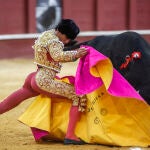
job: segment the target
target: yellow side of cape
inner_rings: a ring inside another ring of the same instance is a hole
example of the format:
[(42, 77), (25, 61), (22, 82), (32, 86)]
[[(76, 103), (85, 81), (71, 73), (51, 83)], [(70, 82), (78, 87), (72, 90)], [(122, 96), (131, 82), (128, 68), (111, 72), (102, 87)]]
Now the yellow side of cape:
[[(109, 145), (130, 146), (138, 146), (147, 147), (150, 143), (150, 109), (149, 105), (135, 99), (118, 98), (108, 95), (104, 87), (101, 88), (87, 95), (88, 101), (86, 112), (82, 116), (80, 121), (77, 125), (76, 130), (76, 135), (88, 143), (96, 143)], [(58, 139), (63, 140), (66, 132), (68, 121), (69, 111), (71, 104), (70, 100), (64, 99), (52, 99), (46, 96), (40, 95), (35, 100), (29, 107), (22, 115), (19, 120), (28, 126), (37, 128), (48, 131), (50, 135)]]

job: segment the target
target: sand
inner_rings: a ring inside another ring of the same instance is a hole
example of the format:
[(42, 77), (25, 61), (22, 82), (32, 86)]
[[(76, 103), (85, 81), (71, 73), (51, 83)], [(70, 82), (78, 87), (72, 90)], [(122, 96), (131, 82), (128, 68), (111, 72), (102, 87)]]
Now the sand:
[[(20, 115), (21, 115), (34, 99), (34, 98), (25, 101), (18, 106), (14, 109), (2, 115), (0, 115), (0, 150), (69, 150), (102, 150), (150, 150), (150, 148), (126, 147), (113, 147), (98, 145), (88, 145), (90, 144), (82, 145), (64, 145), (63, 143), (59, 142), (54, 142), (36, 143), (32, 135), (30, 128), (21, 123), (17, 120)], [(12, 92), (20, 87), (23, 83), (26, 76), (31, 72), (35, 71), (37, 66), (33, 64), (33, 60), (31, 59), (27, 59), (19, 58), (17, 59), (12, 59), (4, 60), (6, 59), (0, 60), (0, 101)], [(75, 72), (76, 67), (78, 62), (74, 63), (68, 63), (64, 64), (64, 67), (60, 76), (69, 75), (73, 75)]]

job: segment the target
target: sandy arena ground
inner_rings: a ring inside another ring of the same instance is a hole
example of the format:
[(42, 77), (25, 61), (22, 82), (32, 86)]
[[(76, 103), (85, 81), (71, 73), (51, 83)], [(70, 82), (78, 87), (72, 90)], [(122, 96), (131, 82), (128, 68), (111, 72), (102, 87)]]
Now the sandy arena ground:
[[(34, 99), (30, 99), (24, 102), (14, 109), (2, 115), (0, 115), (0, 150), (68, 150), (66, 149), (73, 150), (125, 150), (150, 150), (150, 148), (141, 148), (135, 147), (137, 148), (125, 147), (110, 147), (98, 145), (83, 145), (79, 146), (71, 145), (67, 146), (62, 143), (50, 142), (38, 144), (35, 142), (30, 129), (26, 126), (18, 121), (17, 122), (18, 117), (22, 114), (27, 107), (33, 100)], [(10, 59), (8, 60), (0, 60), (0, 101), (23, 84), (25, 77), (31, 72), (36, 70), (36, 66), (33, 64), (33, 60), (27, 59)], [(61, 76), (68, 75), (74, 74), (76, 66), (77, 63), (71, 63), (69, 64), (65, 64)]]

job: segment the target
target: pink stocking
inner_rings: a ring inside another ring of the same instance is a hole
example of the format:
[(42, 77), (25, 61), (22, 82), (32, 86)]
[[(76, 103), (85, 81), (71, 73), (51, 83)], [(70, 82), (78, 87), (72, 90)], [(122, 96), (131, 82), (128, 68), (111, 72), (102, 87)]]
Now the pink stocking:
[(20, 104), (20, 103), (26, 99), (30, 98), (37, 95), (36, 93), (32, 92), (27, 89), (23, 88), (22, 88), (18, 90), (13, 93), (3, 100), (0, 104), (0, 114), (4, 113)]
[(80, 140), (76, 137), (75, 133), (75, 129), (76, 125), (80, 118), (81, 114), (82, 113), (78, 111), (78, 106), (72, 106), (70, 110), (69, 118), (69, 122), (67, 130), (66, 137), (64, 138), (69, 139), (75, 140), (78, 141)]
[(26, 79), (24, 84), (21, 88), (14, 92), (6, 98), (1, 102), (0, 103), (0, 114), (4, 113), (12, 109), (18, 105), (25, 100), (29, 98), (34, 97), (40, 94), (44, 94), (49, 96), (52, 97), (59, 97), (63, 98), (64, 97), (60, 96), (46, 92), (42, 90), (36, 85), (35, 78), (36, 72), (32, 72), (34, 73), (29, 74)]
[(22, 87), (16, 91), (14, 92), (3, 100), (0, 104), (0, 114), (4, 113), (15, 107), (21, 103), (23, 101), (29, 98), (34, 97), (38, 95), (39, 95), (39, 93), (32, 89), (31, 85), (31, 81), (32, 77), (36, 74), (35, 73), (31, 73), (26, 79), (24, 84), (23, 87)]

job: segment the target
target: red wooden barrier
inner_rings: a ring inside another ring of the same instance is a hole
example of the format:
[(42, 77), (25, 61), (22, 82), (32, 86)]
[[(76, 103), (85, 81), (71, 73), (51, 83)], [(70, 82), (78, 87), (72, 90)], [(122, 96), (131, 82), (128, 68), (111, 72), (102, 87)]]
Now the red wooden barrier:
[(12, 34), (23, 33), (27, 33), (36, 32), (35, 19), (35, 12), (36, 0), (2, 0), (4, 1), (0, 1), (0, 34)]
[(124, 30), (128, 29), (128, 1), (126, 0), (97, 0), (97, 20), (97, 30)]
[(63, 18), (72, 18), (79, 26), (82, 31), (91, 30), (95, 30), (96, 17), (95, 10), (95, 4), (96, 0), (62, 0), (63, 9), (62, 12)]
[(36, 33), (37, 32), (36, 29), (36, 11), (35, 13), (36, 9), (36, 0), (26, 0), (27, 12), (27, 19), (26, 17), (27, 21), (27, 32), (30, 33)]
[(150, 0), (131, 0), (130, 3), (130, 14), (129, 19), (130, 21), (129, 20), (130, 25), (130, 29), (150, 29)]
[(15, 2), (10, 0), (3, 0), (2, 2), (1, 0), (0, 7), (0, 34), (4, 34), (19, 33), (25, 33), (26, 31), (26, 13), (25, 4), (25, 0), (15, 0)]

